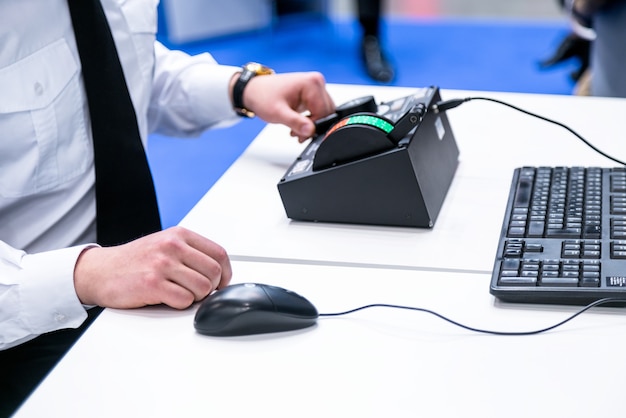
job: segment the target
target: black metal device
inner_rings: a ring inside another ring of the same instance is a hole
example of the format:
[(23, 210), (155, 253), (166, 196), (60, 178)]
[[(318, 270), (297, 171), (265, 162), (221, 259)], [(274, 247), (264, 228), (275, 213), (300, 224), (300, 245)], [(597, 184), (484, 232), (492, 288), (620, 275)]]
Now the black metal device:
[[(338, 107), (345, 110), (343, 115), (336, 116), (332, 124), (325, 120), (323, 129), (318, 126), (318, 134), (289, 168), (277, 185), (287, 216), (293, 220), (432, 228), (435, 223), (457, 168), (459, 151), (446, 114), (432, 110), (433, 105), (441, 100), (438, 87), (419, 88), (414, 94), (376, 105), (369, 111), (363, 111), (363, 106), (355, 106), (355, 113), (346, 112), (343, 105)], [(352, 101), (358, 103), (368, 101), (368, 97)]]

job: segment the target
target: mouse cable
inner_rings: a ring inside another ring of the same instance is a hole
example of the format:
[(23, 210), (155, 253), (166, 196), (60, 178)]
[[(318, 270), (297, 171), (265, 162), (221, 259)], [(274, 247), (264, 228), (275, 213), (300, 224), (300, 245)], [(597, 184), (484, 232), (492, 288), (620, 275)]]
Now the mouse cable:
[(595, 146), (571, 128), (562, 123), (534, 113), (520, 108), (506, 102), (491, 98), (485, 97), (468, 97), (461, 99), (453, 99), (439, 102), (433, 105), (432, 108), (436, 113), (443, 112), (454, 108), (466, 102), (473, 100), (482, 100), (497, 103), (508, 107), (528, 115), (559, 126), (565, 129), (571, 133), (593, 150), (606, 158), (623, 166), (626, 165), (626, 163), (602, 151)]
[(334, 317), (347, 315), (358, 311), (376, 307), (411, 310), (427, 313), (435, 316), (445, 321), (464, 329), (474, 332), (486, 334), (505, 336), (525, 336), (538, 334), (547, 332), (563, 325), (577, 317), (592, 308), (610, 303), (626, 303), (626, 299), (616, 298), (604, 298), (593, 302), (585, 306), (567, 318), (553, 325), (540, 329), (528, 331), (500, 331), (481, 329), (462, 324), (434, 311), (423, 308), (400, 305), (378, 303), (363, 306), (342, 312), (332, 313), (320, 313), (319, 317)]

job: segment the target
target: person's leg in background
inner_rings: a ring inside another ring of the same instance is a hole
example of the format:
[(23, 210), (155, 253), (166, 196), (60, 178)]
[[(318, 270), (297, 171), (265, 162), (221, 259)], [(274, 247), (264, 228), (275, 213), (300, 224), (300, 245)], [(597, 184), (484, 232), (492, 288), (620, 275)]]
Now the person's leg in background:
[(394, 79), (395, 71), (392, 65), (389, 61), (383, 49), (381, 41), (381, 26), (382, 0), (358, 0), (357, 4), (358, 12), (358, 19), (362, 30), (361, 51), (366, 71), (371, 78), (379, 82), (386, 83), (390, 82)]
[(593, 24), (596, 36), (591, 49), (591, 94), (595, 96), (626, 97), (626, 49), (623, 44), (626, 39), (626, 1), (617, 1), (597, 12), (593, 17)]

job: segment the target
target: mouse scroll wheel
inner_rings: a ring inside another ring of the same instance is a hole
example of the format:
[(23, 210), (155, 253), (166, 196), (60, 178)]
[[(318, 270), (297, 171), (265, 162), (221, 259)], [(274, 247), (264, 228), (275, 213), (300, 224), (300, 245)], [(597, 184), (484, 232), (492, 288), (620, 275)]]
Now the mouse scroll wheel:
[(267, 297), (268, 301), (272, 304), (273, 311), (277, 311), (277, 305), (275, 301), (275, 298), (278, 294), (278, 292), (272, 291), (272, 287), (268, 286), (263, 286), (259, 287), (261, 288)]
[(318, 313), (314, 306), (306, 299), (294, 292), (283, 289), (273, 288), (268, 286), (263, 288), (274, 306), (274, 309), (283, 313), (299, 316), (303, 315), (313, 317), (317, 317)]

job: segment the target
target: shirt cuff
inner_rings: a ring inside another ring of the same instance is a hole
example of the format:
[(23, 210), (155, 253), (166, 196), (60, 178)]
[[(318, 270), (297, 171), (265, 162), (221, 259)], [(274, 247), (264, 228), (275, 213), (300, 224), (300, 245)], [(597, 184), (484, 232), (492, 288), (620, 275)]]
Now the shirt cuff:
[(39, 253), (24, 255), (21, 265), (20, 292), (20, 301), (24, 314), (23, 319), (27, 327), (35, 334), (40, 334), (64, 328), (76, 328), (82, 324), (87, 317), (86, 311), (75, 292), (74, 283), (74, 270), (76, 262), (83, 250), (94, 245), (84, 245)]

